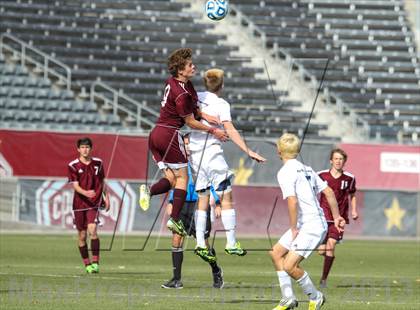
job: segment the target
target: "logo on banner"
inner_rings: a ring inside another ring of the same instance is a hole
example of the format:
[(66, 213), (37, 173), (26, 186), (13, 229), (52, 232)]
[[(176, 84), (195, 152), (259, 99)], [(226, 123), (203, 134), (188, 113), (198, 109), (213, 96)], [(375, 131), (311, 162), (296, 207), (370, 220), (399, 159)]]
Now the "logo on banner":
[[(37, 222), (38, 224), (50, 226), (58, 226), (64, 228), (73, 229), (73, 210), (72, 210), (74, 191), (72, 184), (65, 181), (45, 181), (36, 191), (36, 200)], [(99, 211), (99, 221), (102, 226), (101, 230), (113, 231), (116, 224), (118, 231), (123, 232), (131, 231), (133, 226), (136, 203), (136, 197), (135, 193), (129, 185), (124, 182), (114, 181), (106, 181), (106, 189), (109, 196), (110, 203), (110, 207), (109, 211)], [(117, 224), (118, 213), (121, 206), (120, 217)]]
[(420, 174), (420, 153), (413, 153), (391, 152), (382, 152), (380, 155), (380, 170), (383, 172), (409, 173), (413, 173)]

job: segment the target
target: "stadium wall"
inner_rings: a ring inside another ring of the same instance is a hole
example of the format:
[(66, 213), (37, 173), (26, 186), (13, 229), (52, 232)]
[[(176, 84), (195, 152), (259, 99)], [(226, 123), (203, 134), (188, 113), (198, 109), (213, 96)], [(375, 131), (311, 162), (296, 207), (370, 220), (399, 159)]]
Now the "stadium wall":
[[(49, 227), (59, 227), (72, 230), (72, 213), (71, 208), (73, 192), (66, 179), (67, 163), (77, 157), (75, 141), (85, 135), (92, 137), (94, 144), (94, 155), (104, 159), (107, 178), (107, 185), (111, 198), (111, 210), (107, 213), (101, 214), (102, 230), (111, 231), (116, 227), (117, 232), (143, 231), (165, 232), (166, 215), (159, 210), (164, 203), (164, 197), (152, 200), (152, 206), (147, 213), (142, 211), (137, 207), (137, 189), (139, 184), (147, 179), (149, 183), (159, 175), (155, 165), (148, 156), (147, 147), (147, 137), (122, 134), (64, 133), (54, 132), (34, 132), (7, 130), (0, 130), (0, 167), (3, 180), (10, 178), (16, 179), (15, 220), (27, 222)], [(398, 145), (379, 145), (339, 144), (349, 155), (347, 169), (356, 175), (358, 191), (357, 196), (360, 219), (348, 225), (347, 234), (357, 236), (386, 236), (411, 237), (420, 236), (419, 222), (420, 212), (420, 148)], [(236, 176), (234, 190), (235, 207), (238, 211), (238, 234), (265, 236), (269, 233), (274, 239), (288, 227), (287, 206), (277, 185), (276, 174), (281, 165), (276, 153), (275, 144), (269, 141), (251, 141), (247, 143), (268, 158), (268, 163), (258, 166), (247, 158), (240, 150), (230, 143), (225, 146), (226, 157)], [(314, 144), (305, 142), (300, 159), (318, 170), (329, 168), (329, 152), (333, 148), (333, 144)], [(13, 209), (13, 203), (8, 206), (2, 205), (1, 209)], [(214, 228), (222, 229), (217, 220)], [(151, 225), (158, 216), (155, 227)]]

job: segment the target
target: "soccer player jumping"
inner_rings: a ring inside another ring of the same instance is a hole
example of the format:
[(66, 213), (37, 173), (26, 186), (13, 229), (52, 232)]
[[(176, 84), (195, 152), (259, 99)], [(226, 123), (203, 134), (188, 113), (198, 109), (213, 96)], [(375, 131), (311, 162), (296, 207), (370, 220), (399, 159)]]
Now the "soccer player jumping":
[[(104, 187), (104, 167), (101, 159), (96, 157), (91, 157), (92, 145), (91, 139), (87, 138), (82, 138), (77, 141), (77, 149), (80, 156), (68, 164), (68, 178), (70, 183), (72, 183), (75, 191), (73, 201), (74, 220), (78, 233), (79, 241), (78, 239), (79, 250), (86, 268), (87, 273), (99, 273), (99, 264), (100, 242), (97, 233), (97, 219), (99, 207), (103, 204), (105, 205), (105, 210), (109, 210), (110, 205), (108, 194), (103, 197)], [(88, 232), (91, 241), (92, 259), (92, 263), (90, 260), (86, 240)]]
[[(332, 150), (330, 154), (330, 162), (331, 166), (330, 170), (325, 170), (318, 172), (318, 174), (322, 180), (326, 181), (333, 190), (337, 200), (340, 214), (345, 220), (348, 225), (349, 223), (349, 196), (350, 198), (352, 220), (357, 220), (358, 214), (356, 204), (356, 181), (354, 176), (350, 173), (343, 170), (347, 159), (347, 155), (344, 150), (338, 148)], [(342, 240), (344, 232), (341, 232), (337, 230), (332, 222), (333, 218), (325, 196), (322, 193), (320, 202), (326, 218), (328, 222), (328, 232), (323, 244), (318, 249), (319, 254), (324, 256), (324, 262), (323, 271), (320, 283), (320, 288), (325, 288), (327, 285), (327, 278), (335, 258), (334, 253), (336, 244)]]
[(327, 224), (322, 210), (319, 205), (317, 194), (323, 192), (330, 206), (336, 229), (342, 231), (346, 222), (339, 214), (336, 200), (332, 189), (318, 177), (311, 167), (304, 165), (296, 159), (300, 149), (300, 141), (296, 135), (286, 133), (281, 136), (277, 143), (278, 153), (284, 164), (277, 174), (278, 181), (284, 198), (287, 202), (289, 214), (290, 227), (273, 247), (270, 253), (278, 277), (282, 295), (281, 303), (272, 310), (279, 310), (294, 309), (298, 304), (292, 288), (291, 278), (297, 281), (305, 294), (309, 296), (309, 310), (319, 310), (325, 301), (323, 294), (316, 289), (307, 272), (302, 269), (299, 264), (304, 259), (309, 257), (325, 237), (327, 230)]
[(197, 94), (190, 79), (196, 74), (196, 68), (192, 61), (192, 50), (188, 48), (182, 48), (172, 52), (168, 59), (168, 70), (172, 76), (167, 79), (161, 104), (160, 115), (155, 126), (149, 135), (149, 147), (155, 162), (165, 175), (148, 189), (144, 183), (139, 189), (139, 205), (144, 210), (148, 210), (151, 196), (165, 193), (174, 187), (172, 213), (167, 225), (170, 230), (183, 236), (186, 234), (184, 226), (180, 218), (180, 213), (185, 201), (188, 178), (187, 169), (188, 161), (185, 153), (182, 136), (178, 130), (186, 124), (190, 128), (203, 131), (224, 142), (228, 137), (223, 130), (202, 123), (197, 119), (205, 118), (211, 123), (218, 122), (213, 118), (209, 117), (198, 110), (197, 103)]
[[(192, 131), (190, 138), (191, 164), (195, 174), (197, 174), (196, 189), (199, 195), (199, 199), (196, 218), (196, 233), (197, 245), (195, 251), (197, 255), (206, 260), (214, 259), (205, 243), (204, 233), (206, 225), (207, 211), (209, 206), (210, 188), (212, 185), (221, 200), (221, 217), (226, 233), (227, 240), (225, 252), (230, 255), (244, 256), (246, 252), (237, 241), (235, 236), (236, 220), (236, 214), (233, 203), (231, 180), (233, 173), (229, 168), (224, 157), (221, 144), (217, 139), (202, 132), (196, 131)], [(222, 124), (219, 128), (225, 130), (232, 141), (246, 154), (252, 159), (258, 162), (264, 162), (267, 160), (257, 153), (250, 150), (234, 126), (232, 122), (229, 103), (220, 97), (223, 90), (224, 82), (224, 74), (223, 70), (217, 69), (210, 69), (204, 73), (204, 83), (207, 91), (198, 94), (200, 108), (202, 112), (217, 118)], [(208, 124), (204, 119), (203, 123)]]

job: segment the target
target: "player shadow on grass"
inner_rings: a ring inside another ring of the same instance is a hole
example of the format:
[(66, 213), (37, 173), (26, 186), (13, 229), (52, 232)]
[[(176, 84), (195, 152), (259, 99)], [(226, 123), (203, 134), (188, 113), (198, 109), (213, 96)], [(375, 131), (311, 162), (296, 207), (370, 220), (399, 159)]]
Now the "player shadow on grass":
[(113, 272), (111, 271), (105, 272), (101, 271), (100, 275), (152, 275), (161, 274), (158, 272), (131, 272), (125, 271), (121, 272), (117, 271)]
[(351, 288), (405, 288), (405, 286), (401, 285), (394, 285), (378, 284), (373, 285), (371, 284), (346, 284), (342, 285), (338, 285), (334, 287), (337, 288), (342, 288), (346, 289)]

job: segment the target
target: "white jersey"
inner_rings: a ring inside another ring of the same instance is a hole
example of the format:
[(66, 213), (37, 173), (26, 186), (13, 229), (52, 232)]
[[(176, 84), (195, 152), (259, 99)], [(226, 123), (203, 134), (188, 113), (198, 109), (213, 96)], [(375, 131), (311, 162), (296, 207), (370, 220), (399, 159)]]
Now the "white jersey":
[[(230, 104), (226, 101), (215, 94), (207, 91), (205, 92), (198, 92), (198, 105), (201, 111), (209, 115), (214, 116), (219, 118), (221, 122), (227, 121), (231, 121)], [(192, 132), (190, 136), (190, 142), (189, 147), (191, 151), (202, 151), (205, 146), (209, 146), (215, 144), (221, 145), (221, 142), (214, 135), (208, 134), (202, 131), (196, 131)], [(213, 126), (203, 119), (201, 122), (209, 126)], [(220, 125), (219, 128), (223, 129), (223, 125)]]
[(327, 187), (327, 184), (315, 173), (311, 167), (303, 165), (302, 163), (295, 159), (289, 159), (279, 171), (277, 175), (278, 182), (283, 194), (283, 199), (292, 196), (297, 197), (298, 203), (298, 229), (303, 225), (311, 223), (326, 227), (326, 221), (318, 200), (317, 195)]

